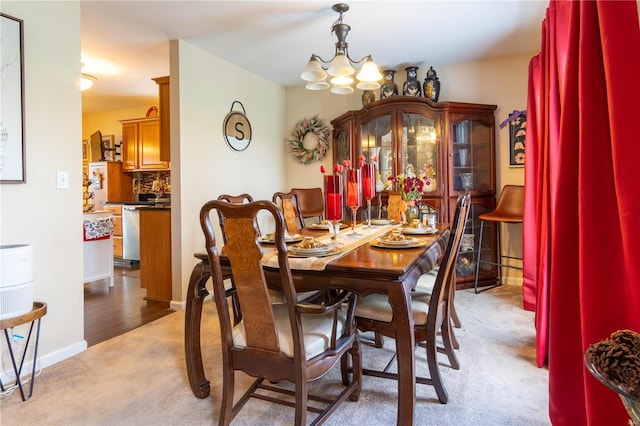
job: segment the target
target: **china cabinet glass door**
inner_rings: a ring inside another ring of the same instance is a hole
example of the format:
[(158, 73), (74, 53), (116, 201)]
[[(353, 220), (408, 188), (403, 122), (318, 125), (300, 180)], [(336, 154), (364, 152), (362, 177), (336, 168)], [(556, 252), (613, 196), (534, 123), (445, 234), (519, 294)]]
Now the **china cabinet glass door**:
[(451, 135), (452, 145), (450, 155), (452, 161), (450, 179), (450, 187), (453, 193), (459, 194), (470, 190), (472, 195), (480, 195), (494, 191), (493, 162), (493, 127), (478, 120), (468, 119), (461, 119), (452, 123)]
[(401, 152), (404, 153), (403, 170), (405, 174), (412, 173), (418, 176), (425, 174), (430, 179), (430, 185), (424, 187), (423, 191), (427, 197), (429, 193), (437, 192), (439, 146), (438, 133), (436, 127), (436, 120), (420, 114), (403, 113), (402, 116)]
[(361, 151), (365, 158), (366, 162), (371, 163), (375, 162), (377, 172), (376, 191), (381, 191), (389, 188), (389, 184), (388, 177), (395, 175), (394, 164), (394, 148), (392, 130), (392, 115), (386, 115), (374, 119), (365, 124), (361, 125)]

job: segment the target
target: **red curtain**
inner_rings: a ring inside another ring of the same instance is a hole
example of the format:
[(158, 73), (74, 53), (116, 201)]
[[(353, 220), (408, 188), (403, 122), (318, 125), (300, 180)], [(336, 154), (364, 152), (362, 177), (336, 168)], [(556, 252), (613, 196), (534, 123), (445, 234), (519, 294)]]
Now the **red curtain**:
[(637, 182), (640, 171), (640, 118), (635, 108), (640, 97), (640, 33), (636, 1), (579, 1), (557, 0), (550, 3), (543, 26), (541, 53), (531, 60), (526, 149), (525, 182), (524, 258), (525, 306), (536, 310), (537, 358), (539, 367), (549, 362), (549, 412), (553, 425), (625, 425), (628, 417), (617, 395), (594, 379), (584, 366), (583, 355), (588, 345), (606, 338), (615, 330), (628, 329), (640, 332), (640, 187)]

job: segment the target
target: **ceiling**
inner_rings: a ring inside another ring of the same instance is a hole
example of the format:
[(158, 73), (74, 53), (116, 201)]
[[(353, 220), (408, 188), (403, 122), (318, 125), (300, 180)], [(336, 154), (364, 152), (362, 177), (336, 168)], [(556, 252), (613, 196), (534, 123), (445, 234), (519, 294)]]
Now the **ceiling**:
[[(98, 78), (92, 89), (83, 92), (83, 112), (97, 112), (139, 106), (141, 100), (152, 102), (157, 96), (157, 84), (150, 79), (169, 74), (169, 40), (182, 39), (221, 58), (285, 87), (301, 85), (300, 74), (313, 52), (328, 60), (334, 54), (336, 38), (330, 30), (339, 15), (331, 9), (333, 2), (307, 1), (108, 1), (93, 0), (81, 2), (81, 22), (83, 71)], [(356, 60), (370, 53), (381, 69), (402, 69), (408, 66), (435, 66), (492, 57), (539, 51), (541, 24), (549, 1), (538, 0), (465, 1), (449, 0), (427, 1), (364, 1), (352, 0), (342, 22), (352, 26), (347, 39), (350, 55)]]

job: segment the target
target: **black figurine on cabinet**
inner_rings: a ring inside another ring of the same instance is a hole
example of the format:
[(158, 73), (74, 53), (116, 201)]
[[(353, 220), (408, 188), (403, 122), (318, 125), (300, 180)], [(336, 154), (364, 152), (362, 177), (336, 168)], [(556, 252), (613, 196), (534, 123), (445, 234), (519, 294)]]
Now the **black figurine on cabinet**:
[(398, 95), (398, 87), (394, 81), (395, 70), (383, 70), (384, 82), (380, 88), (380, 99), (384, 99), (394, 95)]
[(424, 90), (423, 91), (425, 97), (437, 103), (440, 93), (440, 82), (436, 72), (431, 66), (428, 71), (423, 85)]
[(404, 84), (403, 89), (403, 96), (421, 97), (422, 95), (420, 86), (420, 82), (418, 81), (417, 76), (418, 67), (413, 66), (406, 68), (407, 74), (407, 79)]

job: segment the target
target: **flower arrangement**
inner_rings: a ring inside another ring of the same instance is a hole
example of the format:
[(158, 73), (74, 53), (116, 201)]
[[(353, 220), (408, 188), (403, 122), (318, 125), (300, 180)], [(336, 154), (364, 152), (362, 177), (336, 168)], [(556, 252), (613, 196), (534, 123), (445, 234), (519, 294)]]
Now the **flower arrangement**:
[(436, 176), (436, 172), (432, 162), (430, 160), (426, 162), (424, 166), (425, 174), (428, 180), (433, 180)]
[(409, 201), (418, 201), (422, 198), (424, 186), (430, 184), (430, 181), (427, 175), (423, 174), (419, 176), (412, 176), (405, 174), (400, 174), (396, 176), (389, 176), (388, 180), (392, 182), (394, 187), (401, 192), (403, 199)]

